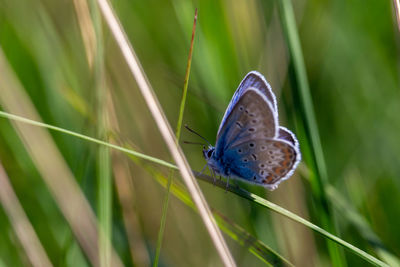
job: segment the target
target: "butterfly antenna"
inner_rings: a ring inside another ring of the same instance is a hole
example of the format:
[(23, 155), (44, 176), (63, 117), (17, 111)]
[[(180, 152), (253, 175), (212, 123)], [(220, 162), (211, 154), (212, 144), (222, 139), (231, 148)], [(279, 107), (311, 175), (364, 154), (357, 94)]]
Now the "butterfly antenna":
[(190, 128), (185, 124), (185, 128), (189, 131), (195, 134), (201, 138), (205, 141), (211, 146), (212, 146), (211, 143), (198, 133), (193, 130)]
[(198, 142), (184, 141), (182, 142), (185, 144), (190, 144), (199, 145), (203, 145), (204, 147), (205, 144)]

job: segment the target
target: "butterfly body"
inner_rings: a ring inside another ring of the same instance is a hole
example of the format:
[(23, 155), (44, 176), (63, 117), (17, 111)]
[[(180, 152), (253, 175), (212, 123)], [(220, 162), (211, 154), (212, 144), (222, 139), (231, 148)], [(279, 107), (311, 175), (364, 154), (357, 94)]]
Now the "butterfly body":
[(203, 154), (211, 170), (217, 174), (225, 177), (232, 178), (263, 186), (271, 190), (275, 189), (281, 181), (288, 179), (293, 173), (301, 158), (298, 142), (294, 134), (284, 127), (279, 126), (276, 99), (269, 85), (261, 74), (252, 70), (243, 80), (236, 91), (225, 113), (218, 131), (216, 145), (203, 150)]

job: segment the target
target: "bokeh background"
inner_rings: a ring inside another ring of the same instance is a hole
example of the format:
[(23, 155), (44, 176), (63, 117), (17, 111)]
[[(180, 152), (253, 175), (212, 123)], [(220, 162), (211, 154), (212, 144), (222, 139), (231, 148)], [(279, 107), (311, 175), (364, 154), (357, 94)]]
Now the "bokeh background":
[[(297, 214), (393, 266), (400, 264), (400, 164), (398, 155), (400, 151), (399, 37), (393, 1), (300, 0), (292, 1), (312, 98), (316, 121), (324, 157), (315, 158), (296, 76), (282, 17), (282, 7), (277, 0), (195, 1), (180, 0), (158, 1), (117, 0), (111, 2), (173, 128), (177, 121), (190, 43), (194, 12), (198, 8), (198, 20), (184, 122), (214, 143), (220, 121), (234, 91), (246, 73), (254, 69), (265, 75), (277, 96), (281, 124), (293, 130), (299, 138), (304, 159), (293, 177), (273, 192), (246, 184), (239, 185)], [(1, 195), (0, 222), (0, 266), (30, 266), (32, 257), (47, 258), (55, 266), (92, 266), (98, 257), (97, 232), (93, 227), (99, 217), (111, 221), (112, 249), (124, 266), (149, 266), (153, 263), (166, 189), (158, 182), (170, 174), (167, 168), (130, 157), (69, 135), (0, 118)], [(0, 104), (1, 110), (129, 147), (153, 157), (171, 161), (167, 148), (112, 36), (102, 18), (95, 1), (37, 0), (0, 0)], [(297, 266), (366, 266), (366, 261), (332, 243), (308, 228), (238, 196), (207, 183), (199, 181), (209, 205), (250, 234)], [(159, 266), (221, 266), (221, 261), (198, 214), (184, 202), (171, 195)], [(249, 239), (243, 244), (224, 235), (238, 266), (263, 266), (267, 263), (249, 252)], [(201, 170), (205, 163), (200, 146), (180, 144), (194, 170)], [(321, 182), (318, 171), (321, 160), (326, 164), (327, 178)], [(28, 236), (35, 231), (40, 244), (21, 240), (19, 236)], [(183, 130), (181, 140), (200, 141), (196, 136)], [(173, 181), (183, 183), (176, 171)], [(109, 245), (100, 237), (100, 247)]]

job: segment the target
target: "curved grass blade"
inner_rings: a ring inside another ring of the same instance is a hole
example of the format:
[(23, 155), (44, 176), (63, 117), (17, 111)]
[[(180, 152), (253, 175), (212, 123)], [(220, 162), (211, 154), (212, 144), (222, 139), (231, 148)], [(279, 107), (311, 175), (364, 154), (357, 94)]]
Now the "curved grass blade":
[[(67, 222), (90, 262), (95, 266), (99, 266), (98, 235), (98, 227), (97, 220), (91, 207), (83, 193), (70, 169), (55, 143), (49, 132), (41, 128), (29, 127), (25, 124), (15, 122), (22, 120), (13, 120), (11, 122), (40, 175)], [(1, 106), (8, 110), (38, 119), (41, 119), (36, 109), (26, 91), (12, 70), (0, 48), (0, 71), (2, 74), (3, 83), (0, 83), (0, 102)], [(115, 250), (112, 250), (112, 266), (123, 266), (121, 260)], [(31, 125), (37, 125), (41, 122), (29, 120)]]
[[(197, 8), (195, 12), (192, 33), (188, 59), (185, 77), (183, 88), (183, 92), (180, 107), (179, 114), (176, 131), (175, 133), (176, 137), (176, 143), (178, 144), (179, 142), (181, 131), (185, 105), (186, 101), (187, 92), (190, 73), (192, 58), (194, 39), (197, 20)], [(170, 192), (170, 187), (172, 183), (173, 177), (173, 170), (170, 170), (169, 174), (168, 179), (167, 189), (163, 204), (162, 216), (161, 218), (160, 227), (157, 240), (157, 245), (155, 259), (153, 265), (154, 267), (158, 266), (159, 259), (162, 243), (166, 222)]]
[[(296, 25), (295, 17), (291, 0), (278, 0), (278, 7), (282, 26), (286, 39), (291, 61), (294, 71), (294, 79), (299, 97), (302, 114), (309, 143), (311, 147), (312, 161), (312, 166), (315, 174), (310, 181), (313, 194), (317, 201), (318, 216), (323, 226), (331, 232), (335, 233), (336, 231), (334, 222), (335, 220), (326, 197), (325, 186), (328, 182), (328, 176), (324, 157), (312, 101), (303, 55)], [(329, 253), (334, 266), (346, 266), (346, 260), (342, 250), (336, 245), (331, 243), (327, 243)]]
[(235, 262), (223, 237), (213, 217), (206, 201), (183, 153), (179, 146), (175, 142), (176, 139), (168, 122), (159, 102), (145, 74), (130, 42), (127, 37), (111, 6), (107, 0), (97, 0), (103, 15), (120, 49), (132, 75), (136, 79), (139, 88), (152, 115), (168, 148), (178, 167), (182, 177), (195, 203), (199, 210), (199, 213), (206, 227), (220, 257), (225, 266), (236, 266)]
[[(388, 266), (387, 264), (332, 234), (314, 224), (271, 202), (236, 186), (229, 185), (227, 190), (235, 194), (276, 212), (311, 229), (325, 237), (345, 247), (350, 251), (376, 266)], [(71, 135), (76, 137), (112, 148), (123, 152), (129, 155), (162, 165), (170, 168), (177, 169), (175, 165), (159, 159), (140, 153), (130, 149), (115, 145), (90, 137), (58, 127), (35, 121), (15, 115), (0, 110), (0, 117), (18, 121), (37, 126), (46, 128)], [(212, 177), (202, 174), (194, 172), (197, 178), (219, 187), (226, 191), (226, 183), (218, 180), (214, 181)]]
[[(262, 206), (267, 208), (303, 225), (318, 233), (340, 245), (346, 248), (353, 253), (359, 256), (365, 260), (376, 266), (386, 266), (386, 267), (390, 266), (369, 254), (349, 243), (332, 234), (318, 226), (287, 210), (267, 200), (236, 186), (229, 185), (227, 190)], [(195, 172), (196, 177), (209, 183), (215, 184), (217, 186), (223, 189), (226, 188), (226, 182), (218, 180), (214, 181), (213, 177)]]
[(392, 266), (400, 266), (400, 259), (389, 251), (384, 245), (377, 235), (372, 231), (368, 222), (353, 208), (351, 204), (347, 202), (345, 198), (332, 186), (328, 185), (326, 188), (326, 192), (329, 199), (333, 206), (342, 216), (346, 218), (349, 223), (355, 226), (358, 230), (361, 236), (368, 242), (378, 255)]
[(8, 113), (9, 112), (0, 111), (0, 116), (8, 119), (17, 121), (44, 128), (67, 134), (81, 139), (102, 145), (118, 150), (127, 154), (153, 162), (163, 166), (177, 170), (178, 168), (177, 166), (163, 160), (153, 157), (147, 155), (139, 152), (116, 145), (94, 138), (55, 126), (40, 122), (32, 120), (16, 115)]
[(51, 267), (53, 266), (34, 229), (15, 192), (8, 176), (1, 162), (0, 163), (0, 202), (10, 221), (12, 227), (21, 245), (24, 249), (28, 259), (33, 267)]
[[(234, 240), (243, 246), (247, 247), (250, 252), (269, 266), (294, 266), (291, 262), (281, 255), (247, 232), (242, 228), (229, 219), (220, 212), (211, 207), (212, 212), (217, 222), (220, 229)], [(194, 210), (197, 210), (185, 188), (181, 183), (174, 181), (171, 184), (171, 193), (186, 205)], [(141, 166), (156, 179), (158, 183), (165, 188), (167, 188), (169, 181), (163, 174), (157, 171), (140, 161), (136, 158), (130, 157), (135, 163)]]

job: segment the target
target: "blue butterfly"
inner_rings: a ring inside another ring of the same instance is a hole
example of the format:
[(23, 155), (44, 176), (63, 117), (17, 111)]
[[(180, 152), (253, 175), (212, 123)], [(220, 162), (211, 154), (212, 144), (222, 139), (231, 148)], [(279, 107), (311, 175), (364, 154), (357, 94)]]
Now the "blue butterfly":
[(255, 71), (251, 71), (245, 77), (234, 94), (222, 120), (217, 134), (216, 145), (203, 149), (203, 154), (211, 171), (217, 174), (228, 178), (232, 178), (263, 186), (270, 190), (276, 189), (281, 182), (289, 178), (293, 173), (301, 159), (299, 144), (294, 134), (289, 130), (279, 125), (276, 98), (269, 84), (261, 74)]

